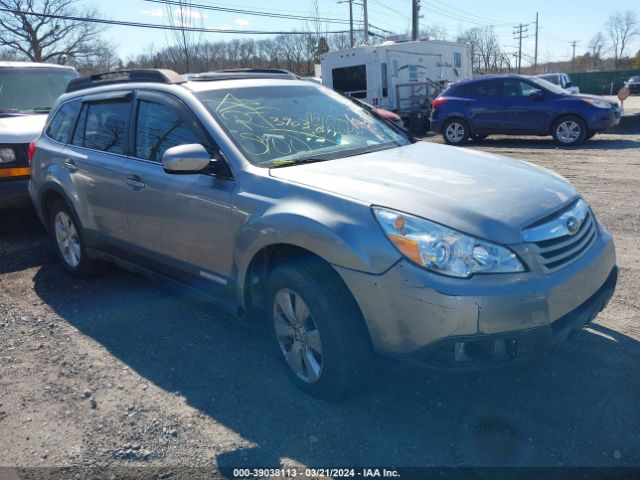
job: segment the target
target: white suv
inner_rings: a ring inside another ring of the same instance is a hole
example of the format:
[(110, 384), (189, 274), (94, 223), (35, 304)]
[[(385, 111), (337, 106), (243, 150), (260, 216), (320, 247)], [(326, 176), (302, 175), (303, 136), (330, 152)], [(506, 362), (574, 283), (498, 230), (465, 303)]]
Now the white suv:
[(18, 62), (0, 62), (0, 209), (30, 204), (27, 185), (29, 178), (28, 151), (29, 144), (39, 135), (45, 123), (49, 112), (57, 99), (65, 90), (70, 80), (78, 76), (76, 70), (70, 67), (40, 63)]

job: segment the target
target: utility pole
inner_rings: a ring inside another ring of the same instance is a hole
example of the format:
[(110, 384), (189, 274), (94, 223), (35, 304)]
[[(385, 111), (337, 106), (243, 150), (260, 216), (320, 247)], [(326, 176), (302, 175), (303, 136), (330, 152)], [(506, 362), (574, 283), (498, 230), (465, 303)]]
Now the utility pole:
[(536, 13), (535, 28), (535, 40), (534, 61), (534, 74), (537, 74), (538, 56), (538, 49), (539, 27), (539, 15), (537, 11)]
[(363, 14), (364, 26), (364, 42), (366, 46), (368, 44), (369, 36), (368, 12), (367, 0), (363, 0), (363, 10), (364, 16)]
[(528, 32), (528, 27), (520, 23), (516, 28), (517, 29), (513, 32), (517, 37), (519, 42), (518, 53), (517, 66), (519, 75), (521, 72), (522, 47), (522, 42), (523, 38), (527, 38), (528, 37), (523, 35)]
[(575, 56), (576, 48), (578, 41), (575, 40), (569, 43), (571, 44), (573, 50), (572, 57), (572, 72), (576, 71), (575, 70)]
[(419, 35), (419, 20), (420, 0), (412, 0), (412, 40), (417, 42)]
[(353, 48), (354, 46), (354, 39), (353, 18), (353, 0), (342, 0), (337, 2), (339, 4), (344, 3), (348, 3), (349, 5), (349, 15), (350, 35), (350, 47)]

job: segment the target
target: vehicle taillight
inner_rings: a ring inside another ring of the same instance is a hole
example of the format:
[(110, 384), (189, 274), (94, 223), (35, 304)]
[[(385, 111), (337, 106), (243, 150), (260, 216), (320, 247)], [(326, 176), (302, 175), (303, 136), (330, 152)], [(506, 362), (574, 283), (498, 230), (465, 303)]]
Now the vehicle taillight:
[(36, 152), (36, 147), (35, 142), (31, 142), (28, 148), (28, 158), (30, 162), (33, 158)]
[(433, 103), (433, 108), (435, 109), (442, 105), (448, 101), (448, 98), (440, 97), (442, 98), (436, 98), (434, 102)]

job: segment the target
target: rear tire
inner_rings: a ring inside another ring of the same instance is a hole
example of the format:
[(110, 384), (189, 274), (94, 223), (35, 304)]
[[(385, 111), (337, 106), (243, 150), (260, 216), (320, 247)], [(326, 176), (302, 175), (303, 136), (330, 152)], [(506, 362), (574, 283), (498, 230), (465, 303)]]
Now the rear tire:
[(77, 277), (87, 277), (95, 274), (102, 270), (103, 264), (90, 258), (86, 250), (86, 244), (84, 235), (81, 225), (72, 209), (63, 200), (59, 199), (54, 201), (48, 209), (49, 229), (57, 255), (66, 271), (70, 274)]
[(455, 118), (447, 121), (443, 126), (442, 131), (443, 139), (447, 144), (457, 146), (465, 144), (469, 140), (470, 134), (470, 128), (465, 120)]
[(366, 378), (366, 368), (370, 355), (369, 339), (357, 303), (340, 278), (330, 266), (317, 259), (301, 258), (278, 266), (271, 274), (269, 284), (272, 325), (278, 351), (290, 378), (301, 390), (314, 397), (329, 401), (340, 400), (363, 383)]
[(552, 129), (552, 133), (555, 143), (562, 146), (574, 146), (579, 144), (584, 141), (587, 135), (587, 129), (584, 121), (579, 117), (571, 115), (562, 117), (555, 121)]

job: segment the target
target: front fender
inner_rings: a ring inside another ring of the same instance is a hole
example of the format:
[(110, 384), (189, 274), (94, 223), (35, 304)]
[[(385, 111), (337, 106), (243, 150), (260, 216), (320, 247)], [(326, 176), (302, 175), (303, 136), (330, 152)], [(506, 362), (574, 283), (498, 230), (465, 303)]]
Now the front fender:
[(401, 256), (384, 235), (374, 218), (369, 205), (352, 200), (309, 189), (304, 197), (298, 195), (285, 196), (269, 204), (266, 208), (252, 214), (239, 230), (234, 243), (237, 272), (237, 285), (239, 298), (241, 298), (247, 272), (253, 258), (264, 248), (275, 245), (289, 245), (299, 247), (309, 251), (331, 264), (349, 269), (376, 274), (384, 272), (397, 262)]

